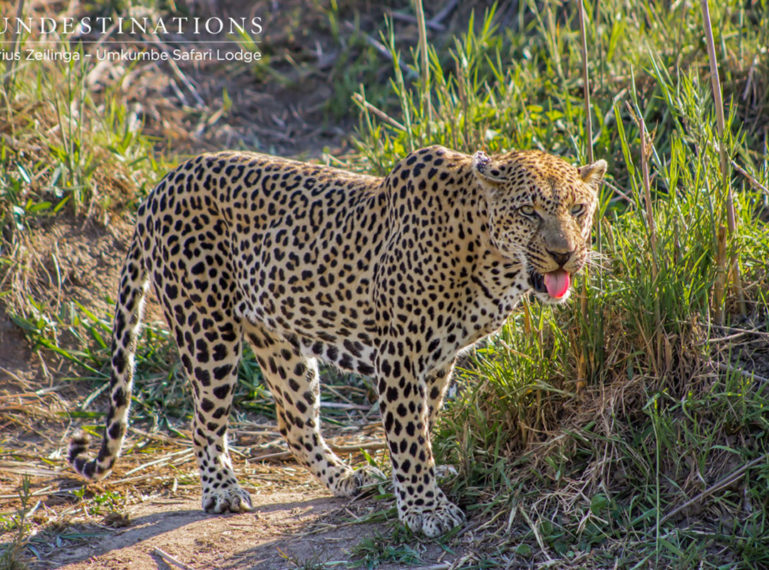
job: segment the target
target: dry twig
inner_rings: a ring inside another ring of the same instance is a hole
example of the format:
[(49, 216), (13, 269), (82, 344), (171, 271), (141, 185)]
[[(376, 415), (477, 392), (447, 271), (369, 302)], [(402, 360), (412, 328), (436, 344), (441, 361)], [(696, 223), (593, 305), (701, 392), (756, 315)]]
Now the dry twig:
[(675, 508), (663, 517), (660, 521), (660, 526), (687, 508), (694, 504), (699, 502), (722, 489), (727, 487), (734, 483), (744, 476), (749, 469), (768, 459), (769, 459), (769, 453), (765, 453), (725, 476), (712, 486), (699, 493), (694, 497)]
[[(336, 453), (355, 453), (361, 451), (375, 451), (387, 448), (385, 442), (373, 442), (364, 444), (339, 446), (337, 445), (329, 444), (329, 447)], [(254, 461), (264, 461), (268, 460), (279, 461), (293, 458), (293, 453), (290, 451), (283, 451), (256, 456), (251, 459)]]
[(193, 567), (187, 565), (183, 563), (174, 557), (157, 547), (153, 548), (153, 554), (159, 557), (166, 562), (183, 570), (193, 570)]
[(359, 93), (352, 94), (352, 99), (360, 106), (372, 113), (382, 120), (394, 127), (402, 131), (406, 130), (405, 126), (376, 107), (371, 104)]

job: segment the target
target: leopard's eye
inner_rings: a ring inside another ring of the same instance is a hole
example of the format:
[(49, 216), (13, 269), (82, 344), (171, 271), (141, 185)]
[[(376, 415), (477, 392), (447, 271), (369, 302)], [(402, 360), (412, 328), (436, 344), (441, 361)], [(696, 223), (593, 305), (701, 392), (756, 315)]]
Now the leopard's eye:
[(579, 216), (581, 215), (585, 212), (586, 208), (585, 204), (577, 204), (571, 208), (571, 214), (574, 216)]
[(533, 218), (538, 216), (534, 207), (530, 205), (524, 205), (519, 208), (520, 213), (525, 216)]

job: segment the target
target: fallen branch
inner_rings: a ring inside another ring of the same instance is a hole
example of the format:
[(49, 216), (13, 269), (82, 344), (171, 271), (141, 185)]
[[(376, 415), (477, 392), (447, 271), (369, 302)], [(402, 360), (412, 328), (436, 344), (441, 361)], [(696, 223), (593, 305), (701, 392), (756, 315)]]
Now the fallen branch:
[[(356, 28), (354, 24), (348, 21), (345, 21), (344, 26), (346, 29), (359, 34), (362, 39), (384, 57), (391, 61), (394, 61), (393, 56), (383, 44), (373, 37), (362, 30)], [(410, 74), (412, 71), (403, 63), (398, 58), (398, 64), (405, 73)]]
[[(364, 444), (339, 446), (335, 445), (328, 445), (334, 453), (354, 453), (360, 451), (376, 451), (387, 447), (384, 442), (373, 442)], [(290, 451), (284, 451), (280, 452), (270, 453), (250, 458), (254, 461), (266, 461), (268, 460), (279, 461), (293, 458), (293, 453)]]
[(660, 521), (660, 526), (690, 506), (699, 502), (722, 489), (729, 486), (737, 481), (751, 468), (757, 465), (761, 462), (769, 459), (769, 453), (766, 453), (745, 464), (736, 470), (724, 477), (715, 484), (677, 507), (664, 516)]
[(164, 551), (159, 548), (155, 547), (152, 552), (166, 562), (183, 570), (193, 570), (193, 568), (183, 563)]
[(738, 367), (719, 362), (717, 365), (718, 368), (727, 372), (732, 372), (737, 373), (744, 377), (756, 380), (762, 382), (769, 383), (769, 378), (764, 377), (754, 373), (755, 372), (750, 372)]

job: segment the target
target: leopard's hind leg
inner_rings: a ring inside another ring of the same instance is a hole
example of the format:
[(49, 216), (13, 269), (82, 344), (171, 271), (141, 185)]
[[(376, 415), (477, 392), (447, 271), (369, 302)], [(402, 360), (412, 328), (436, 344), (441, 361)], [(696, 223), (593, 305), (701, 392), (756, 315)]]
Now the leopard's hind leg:
[(176, 339), (183, 366), (192, 387), (194, 408), (192, 437), (201, 480), (203, 510), (214, 513), (247, 511), (252, 509), (251, 497), (238, 484), (229, 455), (227, 437), (228, 423), (241, 353), (242, 336), (239, 322), (225, 316), (219, 311), (210, 311), (205, 307), (194, 305), (187, 300), (175, 306), (174, 317), (168, 319)]
[(373, 483), (384, 477), (378, 469), (366, 467), (353, 471), (329, 448), (320, 432), (320, 386), (317, 364), (314, 358), (307, 358), (290, 343), (258, 326), (248, 325), (245, 332), (275, 401), (279, 428), (295, 457), (328, 487), (336, 496), (355, 496), (362, 486)]
[[(152, 255), (152, 280), (173, 337), (176, 342), (184, 370), (191, 384), (194, 403), (192, 439), (201, 479), (203, 509), (214, 513), (247, 511), (252, 509), (251, 497), (237, 482), (229, 455), (227, 438), (228, 422), (242, 349), (242, 326), (233, 309), (238, 300), (233, 281), (234, 272), (226, 243), (219, 238), (227, 233), (225, 224), (212, 216), (201, 215), (192, 217), (178, 240), (175, 229), (158, 222), (153, 228), (155, 240)], [(183, 245), (179, 256), (168, 255), (180, 241)]]

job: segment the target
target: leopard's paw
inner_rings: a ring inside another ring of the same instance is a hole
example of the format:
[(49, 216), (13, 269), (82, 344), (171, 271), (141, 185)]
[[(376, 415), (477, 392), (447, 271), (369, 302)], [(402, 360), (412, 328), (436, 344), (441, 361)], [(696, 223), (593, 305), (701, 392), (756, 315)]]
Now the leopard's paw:
[(222, 487), (218, 489), (211, 489), (203, 492), (202, 507), (207, 512), (217, 514), (228, 512), (238, 513), (252, 511), (253, 509), (252, 502), (249, 493), (244, 490), (236, 483), (226, 487)]
[(400, 520), (413, 532), (420, 532), (429, 537), (437, 537), (462, 524), (465, 520), (465, 516), (462, 510), (446, 498), (440, 491), (438, 498), (431, 506), (412, 506), (405, 509), (399, 515)]
[(350, 470), (344, 474), (336, 481), (332, 490), (335, 495), (345, 497), (352, 497), (357, 495), (368, 486), (374, 485), (387, 479), (383, 473), (377, 468), (369, 466), (365, 466), (355, 470)]

